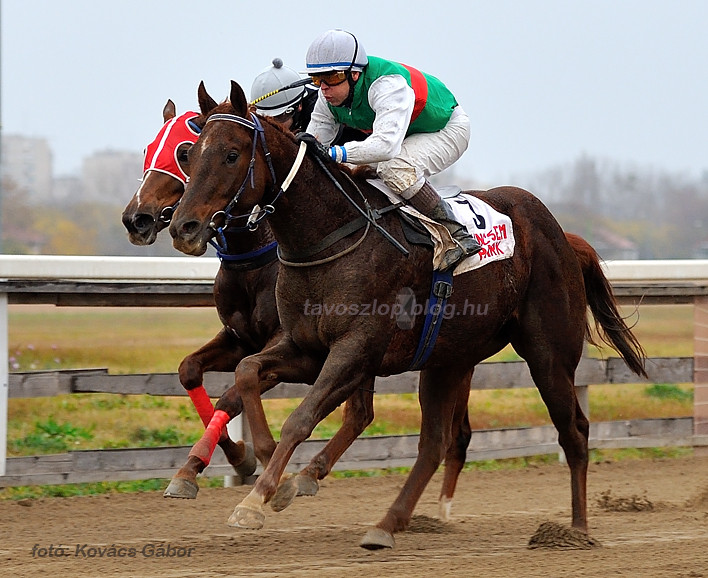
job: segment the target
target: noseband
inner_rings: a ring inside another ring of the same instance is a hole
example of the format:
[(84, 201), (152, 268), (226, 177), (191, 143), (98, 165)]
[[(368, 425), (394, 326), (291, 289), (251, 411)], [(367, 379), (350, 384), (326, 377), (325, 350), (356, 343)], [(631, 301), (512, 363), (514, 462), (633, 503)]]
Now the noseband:
[[(234, 196), (224, 209), (215, 213), (211, 219), (209, 225), (219, 236), (223, 238), (223, 228), (228, 225), (231, 230), (247, 230), (254, 231), (257, 227), (259, 222), (275, 211), (272, 203), (276, 201), (283, 192), (282, 187), (270, 204), (265, 205), (258, 215), (251, 214), (234, 216), (230, 214), (236, 205), (241, 195), (250, 181), (250, 187), (255, 189), (254, 174), (257, 146), (260, 140), (271, 177), (273, 187), (275, 186), (276, 178), (274, 169), (261, 122), (255, 114), (251, 113), (251, 120), (233, 114), (215, 114), (209, 117), (206, 122), (219, 121), (233, 122), (250, 129), (254, 131), (252, 143), (252, 153), (247, 172), (241, 185)], [(234, 220), (242, 218), (248, 219), (245, 227), (233, 227), (230, 223)], [(221, 226), (217, 225), (217, 219), (223, 219), (225, 223)]]

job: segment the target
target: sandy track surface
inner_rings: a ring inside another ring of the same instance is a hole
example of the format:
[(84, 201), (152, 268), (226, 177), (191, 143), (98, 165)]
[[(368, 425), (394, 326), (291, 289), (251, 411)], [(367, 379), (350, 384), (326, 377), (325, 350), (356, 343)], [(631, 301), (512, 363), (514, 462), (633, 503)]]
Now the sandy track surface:
[(325, 480), (315, 498), (298, 498), (287, 510), (277, 513), (269, 511), (265, 526), (261, 531), (244, 531), (225, 526), (226, 519), (249, 488), (202, 488), (196, 501), (167, 500), (159, 493), (128, 494), (0, 502), (0, 576), (49, 576), (56, 578), (83, 576), (167, 577), (208, 576), (398, 576), (408, 578), (439, 576), (529, 577), (612, 576), (708, 578), (708, 456), (593, 464), (589, 473), (590, 536), (601, 544), (590, 549), (545, 548), (528, 549), (529, 540), (545, 521), (566, 526), (570, 523), (570, 483), (566, 466), (548, 465), (513, 471), (463, 473), (448, 523), (437, 519), (437, 495), (442, 477), (436, 475), (419, 504), (409, 531), (397, 535), (395, 550), (367, 551), (357, 545), (367, 529), (381, 518), (405, 479), (401, 476)]

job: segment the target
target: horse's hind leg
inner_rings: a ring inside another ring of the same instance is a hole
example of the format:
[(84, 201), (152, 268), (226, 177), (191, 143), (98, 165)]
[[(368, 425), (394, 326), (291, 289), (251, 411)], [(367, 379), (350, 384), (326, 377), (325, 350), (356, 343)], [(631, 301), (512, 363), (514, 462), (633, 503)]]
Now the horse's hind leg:
[(544, 367), (543, 371), (531, 366), (536, 364), (530, 361), (529, 366), (534, 380), (548, 409), (552, 421), (558, 432), (558, 441), (565, 454), (571, 476), (572, 514), (572, 526), (587, 533), (587, 473), (589, 457), (588, 450), (589, 422), (581, 409), (574, 390), (573, 372), (561, 366), (559, 362), (554, 363), (549, 373)]
[(554, 295), (551, 289), (527, 306), (534, 311), (529, 316), (522, 315), (520, 319), (520, 332), (511, 339), (512, 346), (527, 362), (532, 377), (549, 412), (550, 417), (558, 432), (558, 441), (565, 453), (571, 476), (572, 508), (572, 526), (587, 533), (587, 482), (589, 422), (581, 409), (575, 392), (574, 375), (582, 353), (585, 331), (585, 306), (583, 298), (575, 299), (572, 295), (562, 294)]
[[(369, 530), (360, 543), (362, 547), (369, 549), (391, 548), (395, 545), (393, 534), (407, 527), (415, 507), (427, 484), (448, 452), (452, 442), (458, 431), (453, 429), (457, 406), (461, 399), (467, 399), (471, 375), (469, 369), (462, 372), (448, 368), (424, 369), (420, 376), (419, 400), (421, 407), (421, 428), (417, 459), (400, 493), (384, 517), (375, 528)], [(464, 396), (460, 390), (465, 390)]]
[(455, 406), (452, 431), (452, 439), (444, 460), (444, 475), (439, 502), (439, 517), (443, 520), (449, 520), (453, 496), (455, 491), (459, 475), (466, 461), (467, 451), (471, 438), (471, 429), (468, 411), (469, 387), (465, 388), (460, 387), (458, 399)]

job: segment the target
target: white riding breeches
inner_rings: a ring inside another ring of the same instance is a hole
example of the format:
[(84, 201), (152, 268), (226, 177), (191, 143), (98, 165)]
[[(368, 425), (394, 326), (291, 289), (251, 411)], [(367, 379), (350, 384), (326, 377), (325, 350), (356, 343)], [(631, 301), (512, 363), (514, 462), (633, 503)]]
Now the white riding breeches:
[(377, 174), (392, 191), (407, 199), (413, 196), (423, 186), (425, 179), (446, 169), (459, 159), (468, 147), (470, 136), (470, 123), (468, 115), (457, 105), (445, 127), (437, 132), (412, 134), (404, 139), (399, 155), (387, 161), (381, 162), (376, 165)]

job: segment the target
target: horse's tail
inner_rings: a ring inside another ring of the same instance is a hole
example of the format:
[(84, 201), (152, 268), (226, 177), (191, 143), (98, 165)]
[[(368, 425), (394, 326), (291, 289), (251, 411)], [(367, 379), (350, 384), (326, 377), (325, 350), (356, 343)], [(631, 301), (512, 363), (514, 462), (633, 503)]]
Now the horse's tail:
[[(647, 377), (644, 365), (646, 355), (641, 345), (618, 311), (617, 304), (612, 288), (601, 267), (599, 257), (591, 245), (581, 237), (570, 233), (565, 234), (576, 255), (581, 266), (585, 285), (586, 298), (594, 319), (596, 330), (602, 341), (617, 351), (628, 366), (634, 373), (640, 376)], [(594, 342), (588, 325), (586, 335), (589, 342), (598, 345)]]

